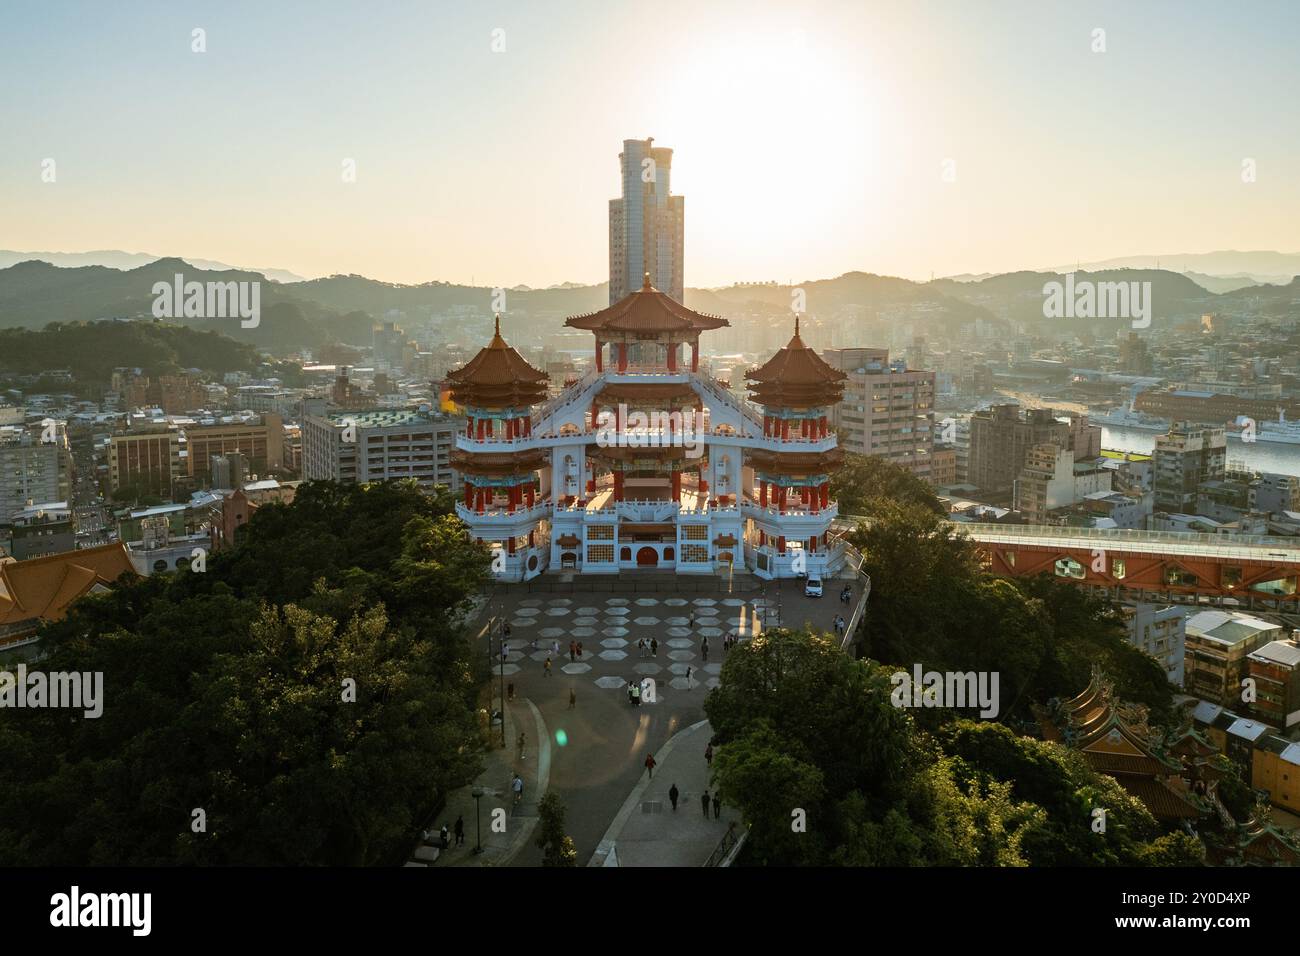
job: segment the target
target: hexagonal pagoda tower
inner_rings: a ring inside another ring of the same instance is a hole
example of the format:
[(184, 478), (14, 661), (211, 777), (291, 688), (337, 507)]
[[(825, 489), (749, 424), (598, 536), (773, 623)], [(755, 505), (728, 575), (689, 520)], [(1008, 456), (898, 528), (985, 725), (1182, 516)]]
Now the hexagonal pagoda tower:
[(454, 398), (466, 406), (471, 420), (452, 460), (472, 488), (457, 511), (479, 539), (505, 543), (508, 569), (497, 576), (517, 580), (550, 570), (590, 574), (630, 573), (651, 568), (685, 574), (727, 574), (736, 566), (766, 578), (832, 572), (843, 562), (843, 550), (826, 537), (836, 507), (826, 494), (827, 472), (840, 461), (835, 438), (826, 425), (827, 406), (841, 395), (843, 377), (804, 346), (798, 335), (768, 363), (750, 373), (759, 406), (740, 398), (700, 369), (700, 334), (729, 325), (725, 319), (694, 312), (652, 287), (647, 277), (641, 288), (604, 310), (567, 319), (567, 327), (592, 331), (595, 341), (593, 368), (557, 396), (543, 402), (543, 377), (495, 335), (492, 344), (450, 377)]
[(465, 407), (467, 427), (451, 457), (451, 464), (464, 478), (464, 501), (457, 506), (458, 515), (470, 526), (471, 534), (494, 549), (496, 576), (512, 581), (536, 575), (546, 567), (549, 546), (547, 508), (538, 502), (537, 471), (546, 464), (546, 454), (531, 441), (532, 407), (546, 396), (547, 374), (529, 365), (501, 336), (498, 315), (493, 340), (468, 363), (447, 375), (453, 400)]
[(749, 452), (758, 499), (752, 510), (750, 545), (759, 571), (778, 577), (823, 570), (827, 564), (830, 526), (837, 512), (829, 497), (829, 476), (841, 463), (844, 456), (828, 423), (831, 406), (841, 400), (846, 375), (825, 362), (801, 340), (797, 315), (793, 339), (764, 365), (747, 373), (753, 398), (763, 411), (763, 444)]

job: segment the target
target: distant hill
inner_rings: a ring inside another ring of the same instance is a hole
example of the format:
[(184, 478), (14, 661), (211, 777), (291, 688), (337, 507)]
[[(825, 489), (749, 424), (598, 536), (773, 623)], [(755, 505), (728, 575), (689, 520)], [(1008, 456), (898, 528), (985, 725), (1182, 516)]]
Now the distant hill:
[[(1300, 253), (1283, 253), (1272, 251), (1219, 251), (1206, 253), (1183, 253), (1121, 257), (1112, 259), (1057, 266), (1043, 271), (1066, 272), (1076, 269), (1094, 272), (1117, 269), (1167, 270), (1176, 272), (1197, 273), (1203, 276), (1217, 278), (1249, 278), (1253, 283), (1284, 285), (1300, 273)], [(1228, 291), (1224, 289), (1210, 289), (1210, 291)]]
[[(23, 261), (36, 260), (67, 268), (97, 265), (125, 271), (146, 265), (165, 257), (144, 253), (129, 253), (118, 250), (98, 250), (79, 253), (37, 252), (20, 252), (9, 250), (0, 250), (0, 268), (6, 268)], [(187, 262), (198, 268), (211, 271), (256, 271), (272, 281), (285, 282), (303, 281), (302, 277), (286, 270), (274, 269), (250, 269), (246, 267), (238, 267), (212, 260), (189, 258)]]

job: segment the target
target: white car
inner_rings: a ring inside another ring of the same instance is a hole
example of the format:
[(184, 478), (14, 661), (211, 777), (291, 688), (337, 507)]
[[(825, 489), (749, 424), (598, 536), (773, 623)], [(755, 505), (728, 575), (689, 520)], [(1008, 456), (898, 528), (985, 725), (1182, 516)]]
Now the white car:
[(821, 597), (823, 592), (822, 582), (820, 578), (810, 577), (806, 580), (804, 591), (806, 596), (811, 597)]

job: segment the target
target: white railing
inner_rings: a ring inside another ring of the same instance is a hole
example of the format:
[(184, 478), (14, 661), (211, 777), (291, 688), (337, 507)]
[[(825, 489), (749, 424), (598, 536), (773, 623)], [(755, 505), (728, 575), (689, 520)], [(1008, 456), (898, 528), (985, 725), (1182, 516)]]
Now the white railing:
[(456, 502), (456, 512), (461, 519), (468, 523), (486, 519), (509, 520), (526, 519), (550, 510), (551, 506), (549, 499), (536, 500), (532, 507), (521, 506), (513, 510), (497, 505), (488, 506), (482, 513), (471, 507), (467, 507), (461, 502)]

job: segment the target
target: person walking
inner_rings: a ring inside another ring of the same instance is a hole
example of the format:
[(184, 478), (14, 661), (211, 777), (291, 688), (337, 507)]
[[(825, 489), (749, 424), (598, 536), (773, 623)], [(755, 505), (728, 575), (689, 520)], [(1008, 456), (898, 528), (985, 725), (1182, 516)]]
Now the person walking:
[(525, 735), (522, 731), (517, 739), (518, 754), (519, 758), (523, 759), (525, 755), (526, 740)]
[(503, 637), (508, 640), (510, 638), (512, 631), (510, 623), (508, 621), (503, 624)]
[(689, 617), (689, 628), (694, 629), (695, 625), (695, 613), (694, 609), (691, 609)]
[(704, 755), (707, 764), (710, 768), (713, 757), (713, 750), (711, 742), (706, 747)]
[(515, 689), (513, 681), (510, 681), (507, 686), (507, 698), (509, 701), (513, 701), (515, 696)]
[(512, 782), (512, 788), (514, 795), (514, 804), (517, 805), (522, 801), (523, 783), (521, 776), (516, 772)]
[(677, 806), (679, 798), (679, 790), (675, 783), (673, 783), (668, 793), (673, 812), (677, 811)]
[(445, 850), (451, 847), (449, 827), (445, 821), (440, 830), (439, 839), (441, 849)]
[(576, 658), (576, 641), (571, 639), (569, 647), (569, 652), (572, 663)]
[(652, 656), (657, 658), (657, 654), (658, 644), (657, 638), (651, 638), (651, 644)]
[(627, 687), (627, 693), (629, 704), (632, 705), (633, 703), (633, 682), (629, 680)]
[(647, 649), (646, 647), (645, 638), (638, 639), (638, 647), (639, 657), (644, 658)]
[(577, 644), (577, 659), (581, 660), (583, 653), (583, 644), (580, 640)]
[(712, 797), (712, 804), (714, 812), (714, 819), (720, 819), (720, 812), (721, 806), (720, 791), (715, 791)]
[(688, 688), (690, 687), (692, 674), (692, 668), (688, 664), (685, 675), (687, 683)]
[(558, 657), (560, 647), (558, 640), (552, 640), (552, 653), (554, 657)]
[(649, 775), (649, 779), (653, 780), (653, 770), (656, 765), (656, 762), (653, 754), (648, 754), (645, 761), (645, 765)]
[(706, 818), (708, 817), (710, 802), (710, 795), (708, 789), (705, 789), (701, 796), (701, 800), (703, 813)]
[(639, 707), (641, 693), (639, 684), (634, 683), (632, 689), (632, 703), (634, 707)]
[(463, 815), (459, 815), (454, 825), (455, 845), (459, 847), (464, 845), (465, 829)]
[(706, 636), (702, 641), (701, 648), (703, 660), (706, 664), (708, 661), (708, 654), (709, 648), (708, 639)]
[(569, 697), (569, 709), (571, 710), (576, 708), (576, 694), (575, 690), (571, 686)]
[(548, 656), (544, 664), (544, 676), (548, 677), (551, 676), (552, 670), (552, 659)]

